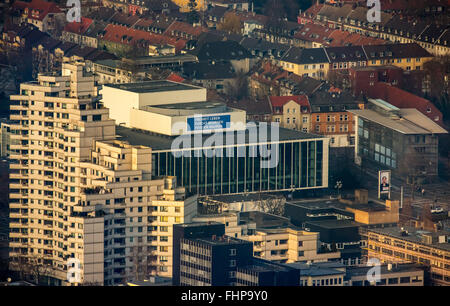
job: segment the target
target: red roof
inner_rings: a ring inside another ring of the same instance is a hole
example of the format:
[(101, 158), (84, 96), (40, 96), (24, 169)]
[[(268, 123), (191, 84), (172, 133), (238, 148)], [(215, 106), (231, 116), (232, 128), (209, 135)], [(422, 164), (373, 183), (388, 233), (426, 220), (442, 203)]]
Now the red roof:
[(300, 39), (306, 41), (316, 42), (325, 45), (330, 45), (328, 37), (331, 34), (333, 30), (327, 27), (321, 25), (310, 23), (306, 23), (294, 36), (295, 38)]
[(283, 106), (290, 101), (294, 101), (295, 102), (301, 106), (304, 106), (310, 108), (310, 106), (308, 98), (306, 95), (299, 95), (295, 96), (270, 96), (269, 99), (272, 105), (272, 107), (281, 107)]
[(122, 26), (109, 24), (105, 29), (105, 33), (102, 39), (113, 42), (135, 46), (141, 44), (165, 44), (175, 46), (177, 52), (185, 47), (186, 41), (182, 39), (177, 39), (169, 37), (140, 30), (132, 29)]
[(81, 18), (81, 22), (68, 22), (64, 29), (65, 32), (69, 32), (78, 34), (82, 34), (89, 28), (93, 21), (92, 19), (83, 17)]
[(41, 0), (32, 0), (32, 2), (17, 1), (13, 3), (13, 9), (23, 11), (24, 14), (27, 14), (30, 19), (42, 20), (50, 13), (62, 13), (59, 7), (54, 3)]
[(168, 82), (169, 81), (171, 81), (179, 83), (182, 83), (186, 80), (177, 74), (173, 72), (167, 77)]
[(169, 27), (165, 30), (164, 35), (173, 36), (181, 36), (176, 33), (181, 33), (190, 35), (194, 37), (194, 38), (207, 31), (207, 29), (203, 27), (199, 26), (192, 26), (191, 24), (179, 21), (175, 21), (171, 23)]
[[(378, 82), (373, 86), (373, 90), (367, 94), (372, 98), (381, 99), (399, 108), (414, 108), (421, 112), (435, 122), (442, 126), (443, 126), (442, 119), (442, 114), (433, 103), (426, 99), (420, 97), (391, 85), (383, 82)], [(439, 120), (435, 121), (436, 117), (440, 118)]]

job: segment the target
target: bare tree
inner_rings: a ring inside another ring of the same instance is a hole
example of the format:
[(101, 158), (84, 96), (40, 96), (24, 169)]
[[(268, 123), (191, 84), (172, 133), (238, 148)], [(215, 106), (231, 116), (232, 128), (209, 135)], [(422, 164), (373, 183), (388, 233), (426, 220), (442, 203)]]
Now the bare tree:
[(276, 196), (264, 199), (259, 199), (259, 200), (256, 204), (257, 207), (263, 212), (275, 215), (282, 216), (284, 215), (285, 201), (286, 200), (282, 197), (274, 197)]
[(239, 70), (236, 74), (235, 78), (230, 82), (227, 85), (226, 91), (231, 97), (239, 101), (240, 100), (246, 97), (248, 97), (248, 95), (249, 89), (248, 91), (249, 84), (247, 75), (243, 72)]
[(45, 260), (42, 255), (38, 255), (24, 256), (17, 255), (10, 258), (10, 269), (19, 272), (19, 278), (29, 280), (36, 284), (40, 284), (43, 276), (48, 277), (53, 276), (53, 269), (51, 265), (45, 263)]
[(220, 23), (217, 27), (219, 30), (224, 31), (230, 33), (240, 34), (242, 30), (242, 26), (240, 18), (234, 13), (233, 12), (229, 12), (224, 15), (224, 19), (222, 23)]

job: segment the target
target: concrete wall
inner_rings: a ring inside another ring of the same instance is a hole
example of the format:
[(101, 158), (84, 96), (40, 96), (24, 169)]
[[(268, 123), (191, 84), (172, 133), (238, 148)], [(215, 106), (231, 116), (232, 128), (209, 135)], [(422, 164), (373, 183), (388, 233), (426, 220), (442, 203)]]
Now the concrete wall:
[(139, 94), (110, 87), (104, 86), (100, 92), (102, 96), (102, 101), (105, 107), (109, 108), (110, 112), (110, 118), (114, 119), (117, 125), (124, 124), (129, 127), (130, 119), (130, 109), (139, 107)]
[(102, 101), (106, 107), (110, 109), (110, 117), (115, 120), (117, 125), (123, 124), (128, 127), (130, 127), (130, 121), (131, 109), (138, 109), (144, 106), (151, 105), (174, 104), (178, 103), (201, 102), (208, 100), (206, 96), (207, 92), (206, 88), (202, 88), (187, 90), (180, 90), (166, 91), (147, 93), (137, 93), (106, 86), (104, 86), (100, 92), (102, 96)]

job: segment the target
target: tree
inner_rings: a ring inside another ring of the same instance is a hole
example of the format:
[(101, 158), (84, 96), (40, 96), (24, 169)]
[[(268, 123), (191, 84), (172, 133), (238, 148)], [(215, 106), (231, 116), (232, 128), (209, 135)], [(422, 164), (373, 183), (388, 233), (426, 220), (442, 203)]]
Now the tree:
[(40, 255), (32, 255), (27, 257), (25, 256), (18, 255), (10, 257), (10, 264), (11, 270), (18, 271), (20, 279), (26, 279), (38, 284), (42, 281), (42, 277), (49, 277), (53, 275), (53, 270), (51, 265), (45, 263), (45, 259)]
[(224, 16), (224, 18), (223, 22), (218, 25), (217, 28), (222, 31), (224, 31), (230, 33), (240, 34), (242, 30), (241, 21), (239, 17), (234, 13), (232, 12), (227, 12)]
[(236, 72), (236, 76), (231, 82), (227, 84), (227, 88), (226, 89), (228, 94), (233, 98), (238, 101), (244, 98), (248, 97), (248, 80), (247, 76), (244, 72), (240, 71)]
[(296, 21), (298, 16), (299, 8), (298, 3), (294, 0), (268, 0), (264, 6), (264, 11), (265, 15), (269, 17), (269, 23), (273, 25), (279, 25), (281, 20), (286, 19), (290, 21)]
[(423, 66), (426, 76), (428, 83), (429, 81), (430, 90), (428, 98), (436, 105), (443, 114), (444, 118), (446, 121), (450, 120), (450, 102), (449, 95), (450, 91), (449, 89), (450, 67), (450, 54), (445, 56), (439, 56), (434, 58), (430, 61), (426, 62)]
[(145, 247), (141, 244), (132, 247), (131, 258), (131, 260), (133, 265), (132, 267), (128, 278), (131, 280), (137, 281), (141, 281), (145, 279), (148, 273), (148, 268), (146, 254), (143, 250)]
[(199, 22), (200, 21), (200, 17), (196, 9), (198, 4), (196, 0), (189, 0), (188, 4), (189, 10), (188, 19), (189, 23), (194, 24)]
[(284, 214), (285, 202), (286, 202), (284, 198), (282, 197), (278, 197), (274, 196), (269, 198), (263, 199), (258, 199), (260, 200), (256, 203), (256, 207), (257, 207), (262, 211), (266, 213), (275, 215), (279, 216), (283, 216)]

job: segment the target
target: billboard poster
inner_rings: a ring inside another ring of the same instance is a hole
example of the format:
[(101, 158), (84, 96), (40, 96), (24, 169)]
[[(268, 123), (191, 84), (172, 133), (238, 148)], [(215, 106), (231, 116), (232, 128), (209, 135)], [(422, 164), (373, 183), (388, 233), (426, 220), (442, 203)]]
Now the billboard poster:
[(381, 195), (388, 195), (388, 198), (390, 198), (391, 182), (391, 171), (389, 170), (383, 170), (379, 171), (379, 178), (378, 183), (379, 181), (379, 186), (378, 193), (380, 199)]
[(201, 131), (216, 130), (225, 129), (230, 127), (230, 115), (210, 115), (206, 116), (195, 116), (187, 118), (187, 131)]

